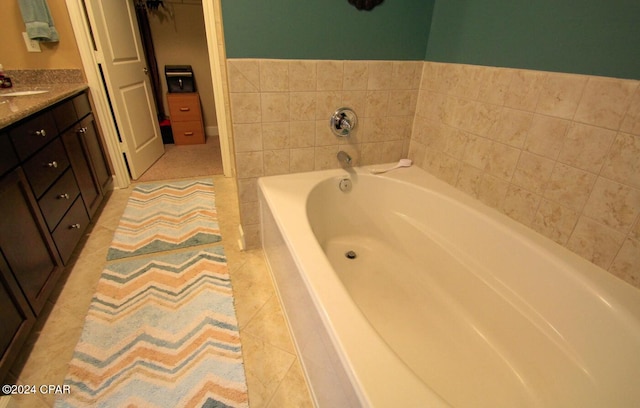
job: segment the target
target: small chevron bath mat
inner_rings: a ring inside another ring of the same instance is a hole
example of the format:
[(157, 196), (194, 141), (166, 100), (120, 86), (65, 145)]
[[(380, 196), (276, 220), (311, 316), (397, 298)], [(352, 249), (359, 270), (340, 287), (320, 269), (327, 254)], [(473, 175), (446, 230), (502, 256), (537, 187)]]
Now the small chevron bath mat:
[(214, 243), (221, 240), (215, 205), (215, 195), (213, 182), (209, 180), (182, 180), (168, 183), (151, 183), (137, 185), (132, 192), (108, 252), (107, 259), (111, 260), (198, 245)]
[(149, 257), (124, 260), (105, 266), (86, 318), (84, 328), (70, 364), (65, 384), (70, 386), (71, 392), (55, 402), (55, 408), (88, 407), (142, 407), (146, 408), (209, 407), (249, 407), (238, 326), (233, 303), (232, 290), (222, 246), (214, 246), (198, 250), (166, 254), (156, 254)]

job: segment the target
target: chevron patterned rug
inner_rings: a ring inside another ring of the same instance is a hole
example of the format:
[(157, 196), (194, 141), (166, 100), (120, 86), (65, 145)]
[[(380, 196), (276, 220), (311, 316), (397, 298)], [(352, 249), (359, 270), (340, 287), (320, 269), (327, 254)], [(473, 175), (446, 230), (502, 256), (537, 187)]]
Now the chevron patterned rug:
[(108, 252), (107, 259), (111, 260), (198, 245), (214, 243), (221, 240), (215, 205), (215, 195), (212, 180), (180, 180), (168, 184), (158, 183), (139, 184), (132, 192)]
[(235, 407), (248, 407), (248, 398), (237, 322), (233, 303), (232, 290), (222, 246), (211, 246), (203, 249), (155, 255), (109, 263), (103, 272), (86, 318), (84, 329), (71, 362), (65, 383), (71, 387), (71, 393), (56, 401), (55, 408), (88, 407), (205, 407), (212, 408)]

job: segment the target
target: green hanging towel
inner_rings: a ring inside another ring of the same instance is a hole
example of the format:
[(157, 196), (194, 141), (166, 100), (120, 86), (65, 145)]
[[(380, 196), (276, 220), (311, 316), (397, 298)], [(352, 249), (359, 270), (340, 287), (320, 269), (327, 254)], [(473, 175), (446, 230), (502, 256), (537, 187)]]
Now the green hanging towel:
[(42, 42), (59, 42), (59, 36), (52, 19), (48, 5), (46, 0), (18, 0), (19, 5), (26, 28), (27, 35), (30, 39)]

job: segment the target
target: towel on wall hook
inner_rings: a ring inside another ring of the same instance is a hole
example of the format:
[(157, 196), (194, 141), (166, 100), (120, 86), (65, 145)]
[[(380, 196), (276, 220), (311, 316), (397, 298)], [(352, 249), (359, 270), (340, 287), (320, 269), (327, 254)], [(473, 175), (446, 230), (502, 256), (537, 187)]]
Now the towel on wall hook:
[(42, 42), (59, 42), (59, 36), (53, 22), (49, 8), (46, 0), (18, 0), (19, 5), (26, 28), (27, 35), (30, 39)]

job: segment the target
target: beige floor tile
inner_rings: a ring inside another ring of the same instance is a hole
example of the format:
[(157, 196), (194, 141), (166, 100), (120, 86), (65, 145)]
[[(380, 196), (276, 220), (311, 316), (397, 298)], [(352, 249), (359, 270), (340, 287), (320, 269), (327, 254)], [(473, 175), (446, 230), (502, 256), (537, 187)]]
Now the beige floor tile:
[(257, 260), (256, 257), (250, 257), (244, 264), (237, 269), (230, 272), (234, 293), (236, 312), (240, 329), (246, 326), (249, 322), (275, 293), (272, 284), (271, 279), (264, 265), (264, 261)]
[(306, 383), (302, 369), (297, 359), (291, 366), (288, 373), (280, 384), (275, 394), (269, 403), (268, 408), (309, 408), (313, 407), (313, 402)]
[(266, 407), (296, 359), (295, 355), (290, 354), (271, 345), (266, 342), (247, 333), (241, 333), (242, 347), (249, 394), (249, 400), (251, 408)]
[(257, 337), (270, 344), (292, 354), (296, 352), (278, 299), (276, 295), (272, 296), (248, 323), (244, 329), (245, 332)]

